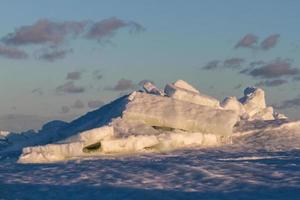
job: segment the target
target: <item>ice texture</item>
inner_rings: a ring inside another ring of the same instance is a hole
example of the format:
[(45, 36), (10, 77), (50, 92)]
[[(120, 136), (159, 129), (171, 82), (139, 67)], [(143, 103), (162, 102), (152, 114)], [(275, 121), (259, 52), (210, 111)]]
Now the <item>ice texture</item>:
[(165, 87), (164, 91), (167, 96), (178, 100), (192, 103), (211, 107), (218, 108), (220, 107), (220, 104), (218, 100), (212, 97), (185, 89), (180, 88), (172, 84), (167, 84)]
[(123, 114), (123, 118), (144, 123), (150, 126), (167, 127), (184, 130), (192, 132), (197, 132), (210, 133), (220, 135), (228, 135), (232, 134), (232, 129), (237, 120), (237, 114), (230, 110), (224, 110), (182, 101), (176, 99), (145, 94), (146, 93), (137, 93), (133, 101), (129, 102)]

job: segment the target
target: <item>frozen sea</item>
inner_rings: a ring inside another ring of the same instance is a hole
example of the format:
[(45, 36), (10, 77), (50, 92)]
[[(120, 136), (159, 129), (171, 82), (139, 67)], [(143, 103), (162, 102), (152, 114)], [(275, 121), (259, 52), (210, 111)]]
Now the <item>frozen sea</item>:
[(75, 160), (52, 164), (16, 164), (16, 156), (12, 155), (1, 159), (0, 164), (0, 199), (27, 199), (31, 200), (50, 199), (271, 199), (300, 199), (300, 150), (270, 151), (262, 149), (252, 149), (233, 146), (228, 146), (220, 148), (200, 149), (186, 149), (168, 153), (164, 153), (118, 157), (95, 158)]

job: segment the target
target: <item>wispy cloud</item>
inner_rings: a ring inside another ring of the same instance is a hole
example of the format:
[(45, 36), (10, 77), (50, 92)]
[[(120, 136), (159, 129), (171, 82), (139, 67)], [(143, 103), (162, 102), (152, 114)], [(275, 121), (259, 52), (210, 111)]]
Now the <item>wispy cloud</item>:
[(276, 79), (274, 80), (270, 80), (262, 81), (256, 84), (256, 86), (262, 87), (261, 86), (271, 87), (275, 87), (288, 83), (288, 81), (286, 80), (280, 79)]
[(128, 22), (115, 17), (110, 17), (112, 18), (105, 19), (101, 21), (93, 23), (93, 24), (85, 35), (87, 39), (94, 39), (100, 41), (104, 39), (108, 39), (113, 36), (116, 32), (117, 31), (122, 28), (129, 28), (129, 31), (132, 33), (140, 32), (146, 30), (143, 26), (136, 22), (130, 21)]
[(223, 62), (219, 60), (213, 60), (209, 62), (204, 66), (203, 65), (202, 69), (207, 70), (224, 69), (237, 69), (241, 67), (241, 66), (245, 61), (245, 59), (236, 57), (232, 57), (234, 58), (229, 58), (223, 61)]
[(280, 36), (279, 34), (273, 34), (269, 36), (260, 43), (260, 45), (261, 49), (266, 50), (273, 48), (277, 43)]
[(69, 82), (64, 83), (66, 84), (61, 85), (56, 88), (56, 92), (59, 94), (63, 94), (67, 93), (72, 94), (77, 93), (81, 93), (85, 92), (85, 88), (82, 86), (76, 86), (73, 81), (69, 81)]
[(62, 43), (66, 41), (67, 36), (71, 35), (76, 36), (82, 33), (85, 29), (87, 22), (83, 21), (79, 22), (75, 21), (55, 22), (47, 19), (42, 19), (31, 25), (23, 26), (18, 28), (13, 32), (6, 35), (2, 40), (4, 43), (12, 45), (18, 45), (41, 44), (51, 44), (57, 45)]
[(254, 67), (263, 65), (264, 63), (265, 65), (265, 61), (261, 60), (255, 60), (257, 61), (253, 61), (249, 63), (250, 67)]
[(84, 103), (80, 100), (76, 100), (72, 106), (71, 107), (76, 109), (80, 109), (84, 108)]
[(289, 99), (282, 102), (279, 105), (275, 106), (279, 109), (289, 109), (297, 107), (300, 107), (300, 96), (297, 97), (292, 99)]
[(243, 85), (242, 84), (238, 84), (234, 86), (233, 89), (237, 89), (236, 90), (241, 88)]
[(300, 76), (296, 76), (298, 77), (294, 77), (293, 80), (294, 81), (300, 81)]
[[(64, 21), (60, 22), (47, 19), (41, 19), (30, 25), (27, 25), (16, 28), (13, 32), (7, 34), (1, 38), (2, 43), (9, 46), (24, 46), (29, 45), (34, 46), (45, 47), (46, 51), (40, 53), (36, 58), (47, 61), (53, 61), (64, 58), (67, 54), (71, 52), (69, 49), (50, 48), (53, 47), (66, 47), (71, 39), (75, 39), (77, 38), (101, 41), (109, 41), (120, 29), (127, 29), (131, 33), (137, 33), (145, 30), (145, 28), (139, 23), (132, 21), (127, 21), (114, 17), (113, 17), (97, 21), (88, 20), (84, 21)], [(18, 59), (28, 57), (25, 52), (12, 47), (0, 46), (0, 55), (10, 58)]]
[(72, 52), (74, 51), (71, 49), (50, 49), (52, 50), (46, 49), (48, 50), (44, 50), (40, 55), (39, 54), (37, 58), (41, 60), (45, 60), (46, 61), (51, 62), (61, 59), (65, 58), (67, 54), (71, 53)]
[(246, 62), (245, 61), (245, 59), (241, 58), (233, 57), (235, 58), (232, 58), (228, 59), (223, 62), (223, 67), (228, 68), (240, 68), (242, 63)]
[(253, 45), (257, 43), (258, 41), (258, 37), (256, 35), (249, 33), (248, 34), (244, 36), (244, 37), (239, 40), (239, 41), (235, 46), (235, 48), (241, 48), (239, 47), (248, 48), (253, 48)]
[(103, 75), (100, 70), (97, 70), (93, 71), (93, 77), (95, 80), (99, 80), (103, 78)]
[(7, 58), (14, 59), (24, 59), (28, 57), (27, 53), (25, 51), (12, 47), (10, 47), (3, 45), (0, 44), (0, 56)]
[(138, 86), (135, 84), (134, 84), (132, 80), (122, 79), (120, 79), (116, 84), (115, 86), (107, 88), (108, 90), (119, 91), (125, 91), (134, 89)]
[(69, 80), (79, 80), (81, 78), (82, 72), (78, 71), (72, 71), (74, 72), (69, 72), (67, 75), (66, 79)]
[(61, 109), (61, 113), (64, 114), (69, 113), (70, 112), (70, 108), (67, 106), (62, 106)]
[(36, 94), (40, 96), (44, 94), (43, 90), (41, 89), (43, 88), (36, 88), (31, 91), (32, 94)]
[(93, 109), (101, 107), (103, 104), (104, 106), (104, 102), (100, 100), (92, 100), (88, 102), (88, 107), (91, 109)]
[(218, 60), (213, 60), (207, 63), (207, 64), (202, 67), (202, 69), (206, 70), (210, 70), (217, 69), (219, 65), (220, 61)]
[(278, 58), (273, 61), (262, 66), (248, 71), (248, 75), (255, 77), (271, 79), (269, 78), (278, 78), (284, 76), (292, 76), (296, 75), (300, 73), (300, 70), (297, 68), (292, 67), (292, 63), (290, 59), (282, 59)]

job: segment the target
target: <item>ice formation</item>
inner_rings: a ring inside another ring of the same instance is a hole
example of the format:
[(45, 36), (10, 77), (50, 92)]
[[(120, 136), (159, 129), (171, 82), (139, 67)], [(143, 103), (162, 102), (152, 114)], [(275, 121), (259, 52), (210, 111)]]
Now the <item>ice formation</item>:
[(184, 84), (181, 81), (179, 87), (174, 84), (167, 84), (164, 90), (164, 91), (167, 96), (181, 101), (188, 102), (200, 105), (202, 105), (210, 107), (219, 108), (220, 106), (220, 104), (218, 100), (214, 98), (200, 93), (196, 91), (187, 84), (188, 83)]
[[(39, 132), (16, 134), (1, 132), (1, 139), (6, 141), (10, 138), (12, 145), (4, 150), (8, 152), (24, 148), (19, 160), (20, 163), (41, 163), (54, 162), (83, 157), (155, 152), (168, 151), (180, 148), (195, 147), (209, 147), (230, 144), (238, 132), (247, 141), (247, 137), (243, 136), (250, 124), (258, 124), (266, 122), (266, 124), (284, 122), (285, 126), (280, 124), (272, 128), (284, 127), (288, 130), (300, 126), (289, 124), (285, 116), (274, 111), (272, 107), (266, 107), (265, 94), (262, 89), (250, 87), (245, 89), (243, 98), (238, 99), (234, 97), (227, 97), (220, 103), (217, 99), (203, 94), (184, 80), (179, 80), (171, 84), (167, 84), (163, 92), (152, 83), (146, 81), (143, 87), (145, 92), (137, 91), (116, 100), (69, 123), (58, 121), (53, 121), (45, 124)], [(273, 130), (263, 123), (264, 128), (259, 132), (270, 133), (266, 130)], [(257, 127), (254, 125), (248, 130), (257, 131)], [(11, 138), (19, 138), (17, 140)]]
[(7, 131), (0, 131), (0, 139), (3, 138), (5, 138), (8, 134), (9, 136), (9, 132)]

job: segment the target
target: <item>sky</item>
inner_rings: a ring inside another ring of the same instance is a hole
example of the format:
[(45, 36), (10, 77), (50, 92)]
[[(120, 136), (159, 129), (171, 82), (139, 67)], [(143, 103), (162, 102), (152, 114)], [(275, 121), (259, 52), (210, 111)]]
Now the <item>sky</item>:
[(37, 128), (45, 121), (55, 119), (70, 120), (111, 101), (121, 95), (139, 88), (139, 83), (144, 80), (151, 80), (162, 89), (166, 83), (182, 79), (188, 81), (202, 92), (215, 97), (221, 100), (228, 96), (242, 97), (245, 86), (262, 87), (266, 92), (267, 103), (294, 119), (300, 119), (300, 25), (300, 0), (254, 0), (250, 1), (242, 0), (191, 0), (187, 1), (179, 0), (152, 1), (142, 0), (91, 0), (87, 1), (79, 0), (29, 0), (25, 1), (5, 0), (0, 2), (0, 94), (0, 129), (20, 130), (30, 127)]

